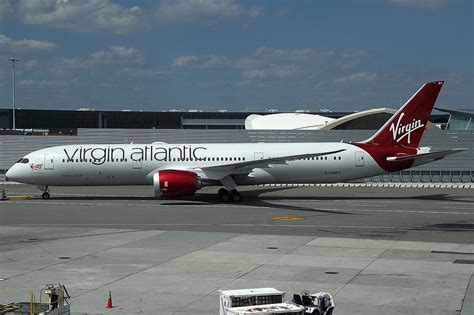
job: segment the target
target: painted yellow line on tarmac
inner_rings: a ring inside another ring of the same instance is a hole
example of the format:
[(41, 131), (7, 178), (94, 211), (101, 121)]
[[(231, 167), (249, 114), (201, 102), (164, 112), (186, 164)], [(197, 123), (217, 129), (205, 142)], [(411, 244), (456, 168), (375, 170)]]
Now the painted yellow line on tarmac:
[(38, 199), (41, 197), (34, 195), (10, 195), (6, 197), (10, 200), (23, 200), (34, 199)]
[(283, 216), (278, 216), (276, 217), (272, 217), (272, 220), (289, 221), (293, 221), (302, 220), (304, 219), (299, 217)]

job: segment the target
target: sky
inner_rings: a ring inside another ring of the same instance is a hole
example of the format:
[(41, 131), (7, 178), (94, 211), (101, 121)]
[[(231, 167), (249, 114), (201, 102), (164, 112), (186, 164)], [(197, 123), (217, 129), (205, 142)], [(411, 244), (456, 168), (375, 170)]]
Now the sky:
[(437, 104), (441, 107), (473, 110), (474, 106), (474, 0), (260, 0), (248, 1), (226, 0), (154, 0), (134, 1), (84, 0), (0, 0), (0, 108), (10, 108), (12, 100), (12, 64), (7, 60), (13, 56), (20, 59), (16, 66), (16, 106), (20, 108), (51, 109), (144, 110), (197, 109), (201, 110), (256, 111), (274, 109), (282, 111), (329, 109), (335, 111), (362, 110), (377, 107), (400, 107), (425, 81), (446, 80)]

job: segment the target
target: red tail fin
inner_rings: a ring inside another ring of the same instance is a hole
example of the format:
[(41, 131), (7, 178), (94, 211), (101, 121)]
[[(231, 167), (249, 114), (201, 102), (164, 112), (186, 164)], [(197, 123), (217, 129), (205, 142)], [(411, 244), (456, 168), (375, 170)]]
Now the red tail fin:
[(397, 112), (370, 138), (363, 143), (378, 145), (391, 146), (401, 146), (413, 148), (417, 148), (419, 144), (433, 107), (435, 103), (444, 81), (435, 81), (424, 84)]

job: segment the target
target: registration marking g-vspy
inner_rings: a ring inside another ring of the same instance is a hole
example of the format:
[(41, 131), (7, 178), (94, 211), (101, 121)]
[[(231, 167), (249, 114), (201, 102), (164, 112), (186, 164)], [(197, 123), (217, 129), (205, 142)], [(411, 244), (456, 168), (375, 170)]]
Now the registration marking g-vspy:
[[(400, 115), (396, 125), (392, 123), (389, 129), (392, 133), (394, 141), (398, 142), (403, 139), (403, 138), (408, 137), (407, 141), (410, 145), (411, 140), (411, 136), (410, 138), (411, 133), (420, 128), (424, 127), (424, 124), (421, 123), (421, 120), (417, 120), (413, 119), (414, 120), (410, 123), (405, 125), (401, 124), (401, 121), (405, 114), (403, 111)], [(397, 136), (399, 136), (398, 140)]]

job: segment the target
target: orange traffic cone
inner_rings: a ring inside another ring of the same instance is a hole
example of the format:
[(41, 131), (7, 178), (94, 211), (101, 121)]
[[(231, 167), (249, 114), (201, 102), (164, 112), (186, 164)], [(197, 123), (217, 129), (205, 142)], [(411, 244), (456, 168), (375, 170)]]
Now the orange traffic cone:
[(106, 308), (113, 308), (112, 302), (111, 291), (109, 291), (109, 295), (108, 296)]

